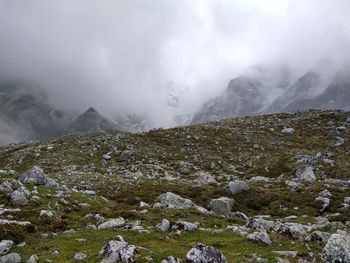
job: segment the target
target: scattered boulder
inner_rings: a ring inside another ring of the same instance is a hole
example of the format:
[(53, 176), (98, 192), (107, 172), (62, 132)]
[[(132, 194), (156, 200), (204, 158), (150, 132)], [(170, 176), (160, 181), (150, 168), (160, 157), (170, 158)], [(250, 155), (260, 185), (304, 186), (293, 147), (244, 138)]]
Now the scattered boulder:
[(274, 231), (275, 231), (280, 234), (287, 236), (289, 236), (296, 239), (302, 240), (311, 229), (311, 227), (303, 225), (304, 224), (294, 223), (286, 223), (284, 224), (279, 224), (274, 227)]
[(200, 212), (200, 213), (207, 214), (210, 212), (204, 208), (199, 206), (194, 203), (189, 199), (186, 199), (180, 196), (170, 192), (169, 192), (161, 194), (158, 198), (158, 202), (152, 207), (156, 208), (160, 208), (179, 209), (185, 209), (194, 208)]
[(263, 229), (268, 232), (269, 232), (274, 228), (275, 224), (273, 221), (268, 220), (261, 218), (250, 218), (249, 221), (246, 226), (247, 227), (251, 229), (256, 229), (254, 230)]
[(2, 240), (0, 243), (0, 256), (4, 255), (8, 253), (12, 247), (14, 243), (12, 240)]
[(250, 234), (248, 234), (246, 238), (249, 240), (254, 241), (260, 242), (265, 244), (267, 245), (271, 245), (272, 243), (272, 242), (269, 235), (268, 235), (266, 231), (257, 231)]
[(198, 227), (199, 226), (195, 223), (192, 223), (184, 221), (178, 221), (172, 225), (171, 229), (174, 231), (193, 231), (197, 229)]
[(22, 261), (21, 256), (17, 253), (11, 253), (0, 257), (0, 263), (21, 263)]
[(229, 191), (233, 194), (235, 194), (248, 190), (249, 188), (248, 184), (245, 181), (241, 180), (235, 180), (230, 182), (229, 181), (228, 187)]
[(116, 228), (120, 228), (124, 226), (125, 226), (125, 219), (121, 217), (113, 219), (112, 219), (103, 223), (99, 225), (98, 224), (98, 229), (105, 229)]
[(161, 223), (157, 224), (156, 229), (161, 232), (167, 232), (170, 228), (170, 223), (167, 219), (163, 219)]
[(30, 195), (30, 193), (25, 187), (21, 187), (11, 193), (10, 199), (12, 204), (15, 205), (26, 205), (29, 201), (28, 199)]
[(222, 253), (213, 247), (211, 246), (207, 246), (203, 244), (199, 243), (187, 253), (186, 258), (188, 263), (227, 263), (226, 259)]
[(40, 167), (35, 166), (33, 167), (18, 177), (19, 181), (25, 184), (43, 185), (50, 186), (58, 186), (57, 182), (54, 180), (46, 176), (44, 172)]
[(350, 235), (343, 231), (338, 231), (337, 233), (333, 234), (332, 234), (323, 250), (322, 255), (322, 259), (327, 263), (332, 263), (341, 262), (343, 263), (350, 262)]
[(85, 253), (79, 252), (75, 254), (73, 258), (74, 260), (78, 261), (82, 261), (87, 259), (87, 255)]
[(295, 175), (297, 176), (297, 180), (303, 182), (310, 183), (314, 183), (312, 182), (316, 181), (316, 177), (314, 173), (313, 168), (310, 166), (303, 166), (301, 167), (300, 167), (296, 170)]
[(233, 206), (235, 202), (234, 199), (229, 198), (225, 197), (220, 197), (222, 198), (212, 199), (209, 205), (212, 211), (217, 214), (222, 215), (226, 215), (232, 211)]
[(160, 262), (162, 263), (182, 263), (181, 259), (173, 257), (174, 256), (170, 256), (165, 259)]

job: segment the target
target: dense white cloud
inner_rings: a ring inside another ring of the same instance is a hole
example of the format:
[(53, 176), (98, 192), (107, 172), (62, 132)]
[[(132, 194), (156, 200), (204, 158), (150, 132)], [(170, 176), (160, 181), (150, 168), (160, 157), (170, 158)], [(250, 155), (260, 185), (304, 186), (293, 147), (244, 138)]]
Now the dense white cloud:
[(167, 106), (169, 92), (181, 95), (180, 111), (192, 111), (207, 99), (225, 89), (228, 81), (252, 65), (262, 63), (288, 63), (292, 68), (301, 72), (315, 65), (322, 59), (328, 58), (338, 63), (349, 58), (350, 34), (350, 18), (347, 13), (350, 7), (349, 0), (193, 0), (98, 0), (58, 0), (46, 1), (0, 0), (0, 77), (5, 78), (22, 78), (38, 83), (48, 92), (51, 102), (57, 106), (77, 110), (83, 110), (91, 105), (110, 116), (121, 111), (142, 112), (151, 117), (157, 125), (170, 126), (177, 110)]

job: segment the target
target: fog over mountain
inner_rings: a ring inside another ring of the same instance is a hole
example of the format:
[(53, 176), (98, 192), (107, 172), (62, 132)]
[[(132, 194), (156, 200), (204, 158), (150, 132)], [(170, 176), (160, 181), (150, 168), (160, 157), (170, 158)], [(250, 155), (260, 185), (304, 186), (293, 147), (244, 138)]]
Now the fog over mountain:
[[(321, 103), (330, 107), (347, 109), (348, 105), (345, 94), (349, 94), (350, 28), (350, 2), (346, 0), (224, 0), (220, 1), (204, 0), (178, 0), (174, 1), (156, 0), (106, 0), (94, 1), (78, 0), (72, 1), (64, 0), (42, 1), (0, 0), (0, 144), (53, 136), (60, 133), (91, 106), (109, 122), (121, 125), (123, 130), (141, 130), (159, 127), (169, 127), (195, 122), (192, 117), (208, 111), (205, 107), (215, 101), (221, 105), (214, 115), (222, 109), (232, 110), (232, 101), (225, 94), (230, 90), (242, 90), (242, 86), (232, 86), (243, 78), (258, 87), (258, 95), (252, 94), (257, 104), (248, 111), (242, 110), (241, 114), (258, 114), (266, 112), (312, 108)], [(229, 116), (226, 111), (217, 118)], [(222, 101), (228, 101), (229, 106), (222, 106)], [(202, 121), (211, 120), (203, 116)], [(290, 108), (283, 107), (288, 104)]]

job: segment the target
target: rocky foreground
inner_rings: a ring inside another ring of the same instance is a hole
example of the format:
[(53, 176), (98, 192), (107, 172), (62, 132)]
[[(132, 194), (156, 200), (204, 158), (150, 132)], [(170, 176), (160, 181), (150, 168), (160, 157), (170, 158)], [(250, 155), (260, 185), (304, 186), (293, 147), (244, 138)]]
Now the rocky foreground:
[(115, 131), (68, 135), (54, 140), (13, 145), (0, 148), (0, 262), (152, 262), (315, 262), (350, 262), (350, 113), (333, 111), (309, 111), (293, 114), (283, 114), (227, 119), (223, 121), (167, 130), (156, 130), (141, 134), (119, 133)]

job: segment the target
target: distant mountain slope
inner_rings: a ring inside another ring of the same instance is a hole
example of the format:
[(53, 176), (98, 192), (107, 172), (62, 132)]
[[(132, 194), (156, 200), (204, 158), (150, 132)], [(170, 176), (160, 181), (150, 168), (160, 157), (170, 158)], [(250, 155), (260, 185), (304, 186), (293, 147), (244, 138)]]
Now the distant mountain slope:
[(91, 106), (86, 112), (79, 116), (79, 117), (69, 124), (65, 130), (65, 133), (76, 132), (81, 132), (105, 130), (109, 130), (118, 129), (117, 125), (115, 124), (111, 121), (107, 119), (100, 114), (93, 108)]
[(320, 77), (318, 73), (314, 72), (308, 72), (302, 76), (293, 84), (287, 89), (285, 93), (278, 97), (268, 108), (265, 112), (279, 112), (287, 110), (291, 111), (292, 110), (297, 110), (298, 108), (297, 106), (299, 101), (306, 99), (311, 98), (315, 92), (315, 90), (320, 84)]
[(62, 130), (62, 127), (68, 123), (68, 118), (64, 113), (57, 110), (47, 104), (46, 101), (45, 95), (36, 90), (31, 87), (25, 86), (15, 83), (2, 83), (0, 86), (0, 117), (2, 121), (7, 123), (16, 129), (12, 132), (24, 140), (27, 139), (38, 139), (54, 137), (60, 134)]
[(204, 104), (198, 113), (193, 116), (192, 123), (198, 123), (223, 119), (229, 117), (235, 116), (252, 115), (258, 112), (264, 105), (265, 101), (265, 97), (262, 93), (260, 89), (262, 84), (257, 80), (253, 78), (241, 76), (231, 80), (227, 88), (223, 94), (215, 98)]
[(303, 110), (308, 109), (337, 109), (350, 110), (350, 72), (345, 70), (340, 70), (336, 75), (330, 84), (323, 93), (315, 97), (307, 99), (302, 100), (294, 103), (293, 108), (287, 107), (285, 109), (286, 111), (290, 111), (293, 109)]

